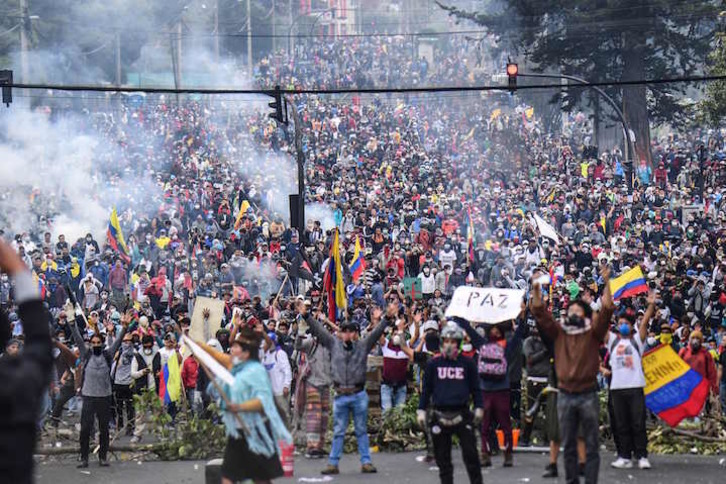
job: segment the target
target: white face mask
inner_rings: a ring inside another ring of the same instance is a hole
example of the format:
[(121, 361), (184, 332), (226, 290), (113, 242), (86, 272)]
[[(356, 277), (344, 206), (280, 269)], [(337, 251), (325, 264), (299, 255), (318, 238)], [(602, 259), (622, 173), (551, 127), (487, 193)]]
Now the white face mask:
[(144, 350), (143, 350), (146, 355), (151, 355), (153, 351), (153, 348), (144, 348)]
[(392, 337), (392, 342), (394, 346), (400, 346), (401, 344), (401, 339), (400, 335), (396, 335)]
[(646, 341), (647, 345), (650, 346), (654, 346), (656, 345), (656, 341), (655, 337), (651, 336), (649, 336)]
[(473, 347), (472, 344), (468, 343), (466, 343), (462, 345), (462, 351), (467, 352), (472, 351)]

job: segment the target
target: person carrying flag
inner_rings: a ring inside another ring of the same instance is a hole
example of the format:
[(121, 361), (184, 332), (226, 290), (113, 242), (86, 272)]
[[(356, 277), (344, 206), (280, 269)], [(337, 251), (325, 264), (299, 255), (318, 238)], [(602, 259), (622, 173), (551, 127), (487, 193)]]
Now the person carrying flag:
[(325, 475), (339, 475), (338, 464), (342, 455), (345, 432), (352, 415), (363, 473), (377, 473), (371, 461), (367, 428), (368, 406), (368, 396), (365, 389), (367, 357), (373, 347), (380, 339), (389, 324), (394, 324), (399, 307), (395, 304), (388, 305), (385, 318), (380, 321), (370, 321), (373, 328), (363, 340), (359, 339), (360, 329), (356, 323), (343, 322), (338, 338), (330, 334), (316, 318), (308, 315), (308, 307), (300, 300), (296, 309), (303, 319), (298, 326), (298, 331), (304, 333), (308, 326), (312, 335), (317, 338), (319, 343), (330, 352), (333, 387), (335, 391), (333, 406), (334, 432), (328, 465), (321, 473)]

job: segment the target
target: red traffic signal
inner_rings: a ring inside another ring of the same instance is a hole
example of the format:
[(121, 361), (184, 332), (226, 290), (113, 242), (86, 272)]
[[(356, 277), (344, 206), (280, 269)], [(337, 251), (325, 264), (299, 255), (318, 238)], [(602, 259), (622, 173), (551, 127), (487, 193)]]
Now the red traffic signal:
[(509, 61), (506, 67), (506, 72), (508, 76), (508, 85), (509, 91), (513, 93), (517, 89), (517, 85), (518, 65)]

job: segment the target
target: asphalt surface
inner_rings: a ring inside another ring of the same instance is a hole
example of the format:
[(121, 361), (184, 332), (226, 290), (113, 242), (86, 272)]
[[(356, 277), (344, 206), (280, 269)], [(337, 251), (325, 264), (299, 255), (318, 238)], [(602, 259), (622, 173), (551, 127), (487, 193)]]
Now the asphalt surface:
[[(115, 484), (165, 484), (204, 483), (204, 463), (198, 461), (174, 462), (111, 461), (111, 468), (101, 468), (93, 461), (88, 469), (80, 470), (75, 467), (76, 462), (69, 458), (61, 460), (47, 459), (39, 461), (36, 470), (36, 479), (39, 484), (75, 484), (92, 483)], [(296, 456), (294, 477), (275, 481), (282, 483), (301, 482), (423, 484), (439, 482), (436, 468), (420, 461), (422, 453), (406, 453), (396, 454), (373, 454), (373, 460), (379, 471), (377, 475), (361, 475), (357, 456), (347, 454), (340, 463), (341, 474), (333, 477), (320, 476), (320, 470), (325, 466), (326, 460), (308, 460)], [(726, 482), (726, 459), (722, 456), (705, 457), (693, 455), (671, 456), (655, 456), (651, 457), (652, 470), (616, 470), (609, 467), (613, 455), (601, 453), (600, 482), (618, 484), (652, 483), (657, 484), (713, 484)], [(482, 469), (484, 483), (507, 483), (552, 484), (565, 482), (561, 460), (559, 464), (561, 475), (560, 479), (544, 479), (540, 477), (547, 462), (545, 454), (515, 453), (515, 467), (508, 469), (501, 468), (502, 456), (493, 457), (494, 468)], [(458, 450), (454, 450), (455, 482), (469, 483)]]

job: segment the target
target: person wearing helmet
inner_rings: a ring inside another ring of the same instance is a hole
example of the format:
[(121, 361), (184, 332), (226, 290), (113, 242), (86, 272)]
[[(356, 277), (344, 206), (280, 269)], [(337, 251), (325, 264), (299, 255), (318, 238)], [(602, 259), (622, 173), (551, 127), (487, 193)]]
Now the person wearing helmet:
[[(432, 436), (435, 458), (442, 484), (453, 484), (453, 467), (451, 459), (452, 435), (456, 435), (459, 440), (466, 469), (471, 484), (483, 483), (474, 430), (483, 417), (483, 402), (477, 370), (473, 361), (462, 354), (461, 349), (464, 333), (456, 323), (450, 322), (441, 331), (441, 352), (430, 361), (426, 367), (423, 382), (423, 387), (417, 413), (417, 422), (424, 428), (428, 427)], [(473, 399), (475, 409), (473, 415), (469, 408), (469, 399)], [(430, 407), (432, 411), (429, 420), (426, 410)]]

